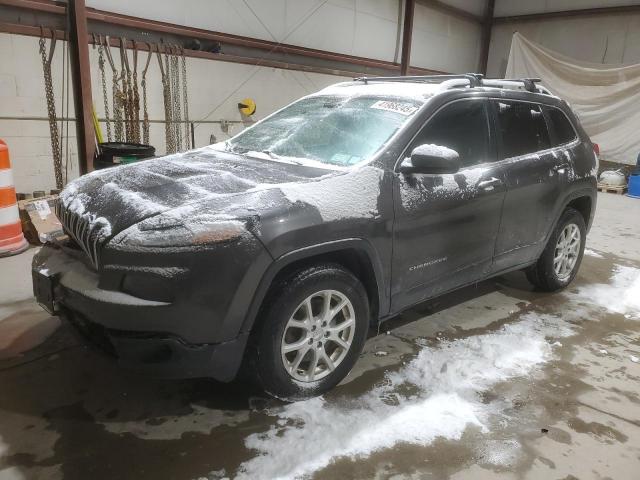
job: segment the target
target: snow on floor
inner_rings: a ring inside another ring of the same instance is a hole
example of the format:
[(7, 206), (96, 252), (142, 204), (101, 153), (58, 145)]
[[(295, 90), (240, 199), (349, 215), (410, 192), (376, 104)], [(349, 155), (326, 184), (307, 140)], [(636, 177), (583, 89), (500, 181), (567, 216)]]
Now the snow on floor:
[(601, 254), (593, 250), (586, 248), (585, 247), (584, 254), (585, 255), (601, 259), (605, 258), (601, 255)]
[(485, 432), (492, 406), (483, 402), (479, 394), (497, 383), (516, 376), (528, 375), (532, 370), (552, 356), (552, 344), (556, 338), (571, 335), (571, 329), (565, 321), (553, 316), (528, 313), (519, 323), (507, 325), (493, 333), (440, 343), (439, 348), (424, 348), (416, 358), (398, 371), (387, 374), (385, 382), (359, 398), (345, 403), (330, 403), (321, 397), (292, 404), (267, 412), (279, 418), (277, 426), (264, 433), (251, 435), (246, 440), (246, 446), (257, 451), (259, 455), (241, 465), (239, 478), (296, 478), (321, 469), (340, 457), (365, 457), (373, 452), (403, 443), (429, 445), (438, 437), (457, 441), (470, 425)]
[[(583, 314), (601, 308), (640, 320), (640, 269), (616, 265), (609, 284), (598, 284), (582, 287), (575, 293), (566, 293), (569, 302), (563, 319), (548, 314), (528, 313), (523, 315), (517, 323), (507, 324), (495, 332), (440, 343), (437, 347), (425, 346), (414, 359), (398, 371), (387, 373), (384, 382), (365, 394), (353, 400), (342, 399), (330, 402), (321, 397), (268, 410), (267, 414), (278, 418), (276, 425), (266, 432), (249, 435), (245, 441), (247, 447), (256, 451), (258, 455), (242, 464), (237, 478), (300, 478), (325, 467), (341, 457), (362, 458), (380, 450), (404, 443), (427, 446), (437, 438), (459, 440), (467, 428), (474, 428), (483, 433), (490, 433), (492, 415), (499, 414), (499, 402), (483, 402), (479, 395), (495, 385), (511, 378), (531, 375), (544, 363), (553, 358), (553, 349), (563, 345), (556, 339), (570, 336), (576, 327), (570, 321), (584, 318)], [(517, 442), (503, 446), (506, 453), (488, 458), (497, 464), (512, 460), (520, 447)]]
[(567, 295), (575, 301), (580, 304), (587, 307), (593, 305), (613, 313), (623, 314), (626, 318), (631, 319), (640, 320), (640, 269), (628, 266), (615, 265), (612, 276), (608, 284), (592, 284), (578, 289), (577, 293), (568, 293)]

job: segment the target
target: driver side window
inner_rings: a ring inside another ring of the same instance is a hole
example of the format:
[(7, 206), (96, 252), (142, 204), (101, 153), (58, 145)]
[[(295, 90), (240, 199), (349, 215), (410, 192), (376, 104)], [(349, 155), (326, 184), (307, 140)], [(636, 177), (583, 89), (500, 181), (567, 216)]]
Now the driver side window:
[(433, 144), (447, 147), (456, 151), (459, 155), (462, 168), (471, 166), (489, 161), (489, 132), (487, 102), (483, 100), (463, 100), (448, 104), (436, 113), (425, 125), (411, 143), (406, 153), (407, 157), (413, 149), (420, 145), (427, 144)]

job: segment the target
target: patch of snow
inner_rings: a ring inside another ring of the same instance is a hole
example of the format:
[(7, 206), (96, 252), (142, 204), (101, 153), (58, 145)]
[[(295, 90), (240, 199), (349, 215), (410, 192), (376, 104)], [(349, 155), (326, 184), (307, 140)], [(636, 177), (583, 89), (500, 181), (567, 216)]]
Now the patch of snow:
[(447, 147), (434, 144), (423, 144), (415, 148), (412, 153), (415, 153), (421, 155), (439, 157), (446, 158), (452, 160), (459, 158), (459, 154), (454, 150)]
[(599, 353), (607, 355), (608, 353), (609, 352), (605, 349), (601, 349), (600, 348)]
[(354, 81), (350, 82), (344, 82), (331, 85), (313, 95), (361, 96), (375, 96), (394, 97), (418, 99), (425, 99), (429, 98), (441, 90), (438, 84), (402, 82), (367, 82)]
[(217, 470), (209, 472), (206, 476), (202, 477), (199, 477), (195, 480), (227, 480), (231, 477), (227, 477), (225, 469), (219, 469), (221, 470)]
[(631, 355), (630, 358), (631, 361), (635, 363), (639, 363), (640, 361), (640, 359), (637, 357), (633, 355)]
[(304, 183), (293, 183), (281, 184), (277, 186), (291, 203), (302, 202), (318, 209), (323, 221), (327, 221), (354, 218), (375, 218), (379, 216), (378, 207), (378, 200), (383, 173), (380, 169), (369, 166), (364, 166), (352, 170), (344, 174), (321, 177), (317, 180)]
[(259, 454), (243, 464), (238, 473), (238, 478), (253, 478), (285, 479), (306, 476), (342, 457), (361, 458), (380, 450), (404, 443), (428, 445), (438, 438), (458, 440), (469, 426), (485, 432), (492, 405), (484, 402), (479, 394), (497, 383), (518, 376), (530, 375), (532, 370), (552, 357), (552, 349), (547, 337), (569, 336), (572, 331), (563, 321), (553, 316), (529, 313), (520, 323), (505, 326), (493, 333), (451, 341), (442, 341), (437, 348), (425, 348), (410, 362), (398, 371), (386, 374), (385, 382), (360, 397), (331, 404), (321, 397), (266, 411), (278, 419), (268, 432), (249, 435), (245, 445)]
[(593, 305), (611, 312), (621, 314), (630, 319), (640, 320), (640, 269), (628, 266), (615, 265), (613, 273), (610, 283), (606, 284), (592, 284), (578, 289), (577, 293), (566, 293), (566, 295), (575, 300), (582, 305), (589, 306)]
[(91, 198), (87, 193), (80, 192), (77, 184), (81, 183), (77, 180), (68, 184), (66, 188), (60, 193), (59, 198), (66, 209), (82, 218), (88, 223), (90, 230), (97, 230), (99, 238), (108, 238), (111, 234), (111, 224), (107, 219), (94, 213), (86, 211), (86, 205), (90, 202)]
[(593, 257), (603, 259), (601, 258), (605, 258), (600, 254), (598, 253), (593, 250), (586, 248), (585, 247), (584, 254)]

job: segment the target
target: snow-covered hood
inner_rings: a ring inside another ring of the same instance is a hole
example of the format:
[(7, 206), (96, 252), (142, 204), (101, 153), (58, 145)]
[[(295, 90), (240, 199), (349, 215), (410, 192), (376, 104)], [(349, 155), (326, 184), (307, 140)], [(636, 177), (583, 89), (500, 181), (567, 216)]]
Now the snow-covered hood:
[[(196, 211), (205, 209), (214, 215), (218, 206), (225, 211), (225, 217), (234, 216), (229, 207), (235, 203), (242, 205), (241, 194), (278, 185), (311, 181), (317, 177), (343, 173), (320, 169), (243, 157), (206, 147), (201, 149), (105, 170), (95, 171), (70, 183), (60, 195), (62, 208), (88, 221), (92, 234), (104, 241), (135, 224), (162, 213), (180, 209)], [(237, 198), (239, 202), (231, 202)]]

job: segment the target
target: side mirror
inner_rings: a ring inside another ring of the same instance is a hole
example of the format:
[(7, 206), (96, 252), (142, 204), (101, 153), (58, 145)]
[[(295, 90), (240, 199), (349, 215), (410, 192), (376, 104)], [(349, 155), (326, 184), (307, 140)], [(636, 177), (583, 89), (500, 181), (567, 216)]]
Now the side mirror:
[(458, 172), (460, 168), (460, 161), (458, 153), (456, 151), (446, 147), (430, 144), (426, 144), (416, 147), (411, 153), (411, 157), (406, 159), (401, 163), (400, 170), (402, 173), (441, 174), (452, 174)]

